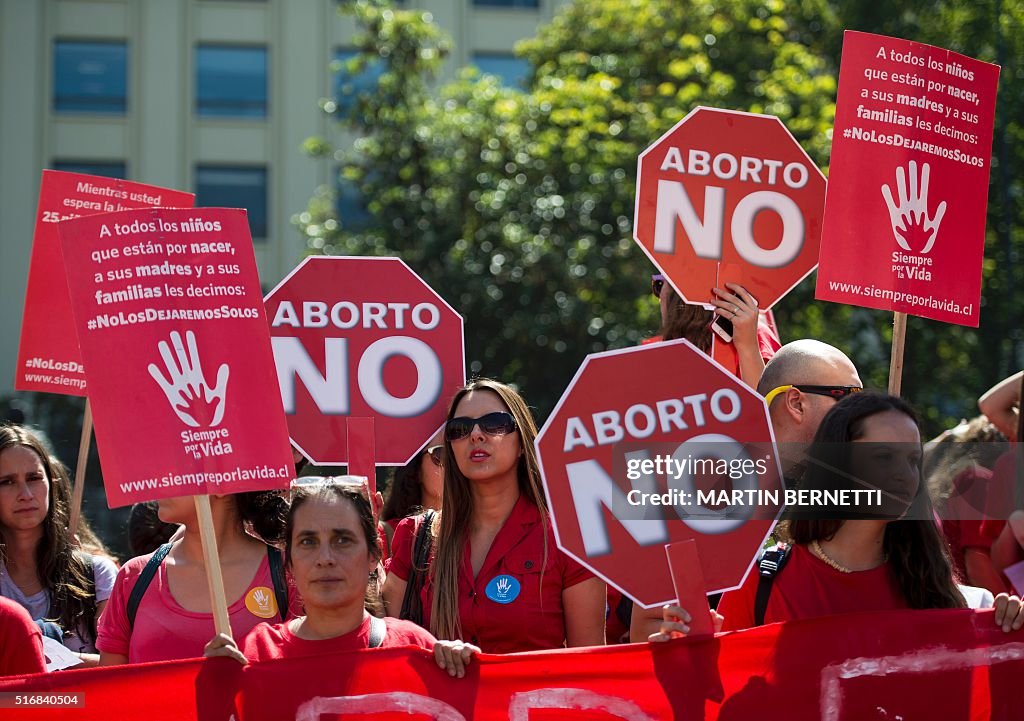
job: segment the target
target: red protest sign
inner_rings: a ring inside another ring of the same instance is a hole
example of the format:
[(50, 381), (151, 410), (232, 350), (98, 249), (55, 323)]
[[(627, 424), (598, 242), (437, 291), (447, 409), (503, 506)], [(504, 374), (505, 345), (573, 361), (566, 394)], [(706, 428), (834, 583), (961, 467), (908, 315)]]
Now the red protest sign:
[(760, 308), (769, 308), (812, 271), (817, 261), (826, 183), (820, 171), (777, 117), (700, 107), (696, 108), (639, 156), (634, 238), (686, 302), (708, 304), (714, 286), (725, 288), (725, 282), (740, 283), (758, 300)]
[(27, 287), (14, 388), (24, 391), (39, 391), (81, 396), (86, 396), (86, 384), (64, 272), (57, 227), (58, 222), (82, 216), (127, 209), (151, 207), (193, 207), (193, 194), (144, 184), (81, 174), (43, 170)]
[(781, 486), (764, 399), (687, 341), (680, 340), (591, 355), (587, 357), (538, 436), (536, 445), (559, 547), (641, 605), (651, 607), (676, 600), (665, 545), (695, 538), (708, 593), (739, 587), (778, 512)]
[(464, 382), (463, 320), (451, 307), (400, 259), (373, 257), (320, 257), (308, 257), (265, 297), (278, 376), (292, 441), (313, 464), (332, 465), (348, 464), (348, 419), (373, 417), (378, 465), (405, 465), (443, 424), (449, 399)]
[(962, 325), (978, 326), (991, 149), (999, 67), (943, 49), (884, 36), (848, 31), (844, 41), (816, 297), (820, 299), (910, 314)]
[(283, 411), (275, 383), (275, 373), (246, 214), (243, 210), (205, 208), (193, 210), (139, 210), (85, 217), (60, 223), (59, 229), (74, 314), (87, 377), (108, 503), (112, 507), (158, 498), (215, 493), (229, 493), (285, 487), (294, 474)]

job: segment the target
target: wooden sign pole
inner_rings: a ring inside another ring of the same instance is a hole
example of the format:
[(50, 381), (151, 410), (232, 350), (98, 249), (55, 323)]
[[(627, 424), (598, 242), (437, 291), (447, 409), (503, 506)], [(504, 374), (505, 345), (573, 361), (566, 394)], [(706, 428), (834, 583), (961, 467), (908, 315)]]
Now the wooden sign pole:
[(907, 313), (895, 312), (894, 319), (888, 390), (890, 395), (901, 396), (902, 375), (904, 363), (904, 353), (907, 323)]
[(73, 485), (69, 524), (69, 533), (72, 537), (76, 534), (80, 520), (84, 489), (85, 478), (91, 442), (93, 426), (92, 414), (90, 401), (86, 397), (81, 433), (79, 451)]
[(197, 513), (208, 583), (216, 633), (232, 636), (222, 571), (219, 558), (216, 535), (209, 496), (201, 495), (194, 497)]

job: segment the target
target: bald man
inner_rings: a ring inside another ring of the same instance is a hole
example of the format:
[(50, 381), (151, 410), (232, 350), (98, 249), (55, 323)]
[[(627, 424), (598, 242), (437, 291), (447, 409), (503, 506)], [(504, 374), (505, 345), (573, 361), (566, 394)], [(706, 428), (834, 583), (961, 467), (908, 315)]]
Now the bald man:
[(766, 365), (757, 388), (768, 404), (770, 419), (779, 449), (785, 477), (791, 477), (801, 464), (803, 455), (812, 440), (823, 418), (838, 400), (861, 389), (863, 385), (854, 364), (843, 352), (831, 345), (812, 339), (802, 339), (783, 345)]
[[(783, 345), (766, 365), (757, 388), (758, 393), (765, 396), (785, 478), (797, 476), (805, 454), (823, 418), (838, 400), (863, 388), (857, 369), (843, 352), (831, 345), (812, 339), (802, 339)], [(646, 610), (634, 605), (631, 617), (630, 642), (641, 642), (657, 631), (661, 621), (661, 608)]]

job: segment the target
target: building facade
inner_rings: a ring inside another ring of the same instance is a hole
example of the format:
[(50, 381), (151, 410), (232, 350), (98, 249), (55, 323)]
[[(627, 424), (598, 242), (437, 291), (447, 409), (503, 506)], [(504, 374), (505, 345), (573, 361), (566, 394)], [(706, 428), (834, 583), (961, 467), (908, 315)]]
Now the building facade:
[[(12, 390), (41, 169), (53, 168), (113, 176), (197, 193), (197, 205), (247, 207), (261, 279), (266, 288), (275, 285), (299, 260), (305, 247), (290, 218), (304, 209), (317, 186), (334, 181), (336, 170), (328, 160), (314, 160), (301, 153), (300, 145), (310, 136), (332, 136), (329, 118), (318, 109), (318, 100), (331, 95), (337, 82), (328, 65), (352, 53), (353, 19), (338, 14), (335, 0), (0, 0), (0, 301), (4, 310), (0, 315), (0, 396)], [(451, 79), (461, 66), (475, 64), (513, 84), (528, 68), (512, 54), (516, 41), (533, 35), (565, 0), (407, 0), (398, 7), (414, 6), (428, 12), (453, 39), (454, 50), (443, 75)]]

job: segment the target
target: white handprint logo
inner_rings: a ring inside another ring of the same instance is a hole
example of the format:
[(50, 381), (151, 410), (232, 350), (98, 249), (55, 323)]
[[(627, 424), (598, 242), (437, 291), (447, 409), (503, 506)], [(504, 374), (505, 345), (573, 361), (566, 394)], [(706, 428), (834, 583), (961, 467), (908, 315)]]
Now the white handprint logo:
[(909, 193), (905, 169), (899, 166), (896, 171), (896, 181), (899, 204), (895, 202), (890, 188), (887, 184), (882, 186), (881, 190), (889, 212), (893, 232), (898, 244), (906, 251), (915, 252), (915, 246), (921, 248), (919, 252), (923, 254), (929, 253), (935, 242), (939, 228), (947, 206), (944, 200), (938, 205), (932, 218), (928, 218), (928, 191), (930, 168), (929, 163), (923, 163), (919, 181), (917, 173), (917, 162), (912, 160), (909, 163)]
[(496, 584), (496, 589), (499, 595), (506, 596), (509, 592), (511, 588), (511, 583), (509, 579), (505, 578), (500, 578)]
[(270, 589), (266, 587), (260, 586), (250, 590), (245, 599), (246, 608), (254, 615), (264, 619), (268, 619), (274, 617), (277, 613), (276, 603)]
[(155, 363), (148, 366), (149, 373), (162, 389), (179, 419), (190, 427), (215, 427), (222, 421), (225, 410), (225, 394), (229, 371), (228, 364), (222, 364), (217, 373), (216, 384), (212, 389), (204, 377), (193, 331), (186, 331), (187, 353), (179, 332), (173, 330), (169, 336), (175, 355), (171, 353), (170, 347), (166, 341), (159, 341), (158, 348), (168, 372), (166, 377)]

